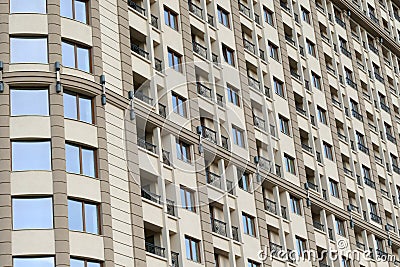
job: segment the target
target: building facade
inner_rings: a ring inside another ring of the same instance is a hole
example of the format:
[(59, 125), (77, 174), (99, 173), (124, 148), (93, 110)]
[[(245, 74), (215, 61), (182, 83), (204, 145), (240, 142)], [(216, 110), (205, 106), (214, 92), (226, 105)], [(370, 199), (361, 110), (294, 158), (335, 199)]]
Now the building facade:
[[(399, 134), (400, 2), (396, 0), (300, 0), (296, 1), (236, 0), (151, 0), (0, 0), (0, 266), (80, 267), (209, 266), (227, 267), (292, 266), (349, 267), (398, 266), (400, 262), (400, 197)], [(296, 256), (306, 251), (317, 253), (308, 257), (296, 261)], [(326, 254), (329, 249), (340, 251), (339, 256), (333, 257)], [(351, 257), (366, 251), (370, 253), (360, 258)]]

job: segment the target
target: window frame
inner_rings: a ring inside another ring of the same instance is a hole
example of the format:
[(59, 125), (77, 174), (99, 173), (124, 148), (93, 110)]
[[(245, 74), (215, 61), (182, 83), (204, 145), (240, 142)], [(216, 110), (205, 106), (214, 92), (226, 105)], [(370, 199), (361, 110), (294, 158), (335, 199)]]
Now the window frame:
[(321, 90), (322, 89), (321, 78), (320, 76), (313, 72), (311, 72), (312, 76), (313, 84), (313, 86), (319, 90)]
[[(38, 35), (39, 36), (25, 35), (10, 35), (9, 38), (9, 56), (10, 64), (49, 64), (49, 43), (48, 36)], [(44, 62), (26, 61), (13, 61), (12, 58), (13, 54), (16, 54), (13, 52), (12, 41), (13, 39), (24, 40), (46, 40), (46, 47), (45, 45), (46, 52), (45, 50), (46, 59)]]
[[(68, 197), (67, 201), (72, 201), (80, 203), (82, 207), (81, 209), (82, 223), (82, 231), (78, 230), (71, 230), (68, 224), (68, 229), (69, 231), (85, 233), (90, 234), (98, 235), (102, 235), (101, 217), (101, 213), (100, 208), (101, 208), (101, 204), (94, 202), (71, 197)], [(97, 233), (95, 233), (87, 232), (85, 207), (86, 203), (88, 205), (92, 205), (96, 206), (97, 224)], [(68, 214), (68, 221), (69, 223), (69, 218), (70, 214)]]
[(300, 237), (296, 235), (295, 238), (296, 242), (296, 250), (299, 257), (302, 257), (307, 249), (307, 241), (303, 238)]
[[(64, 118), (90, 124), (95, 125), (95, 105), (94, 100), (93, 98), (89, 96), (83, 95), (82, 94), (67, 90), (63, 90), (63, 98), (65, 93), (71, 96), (75, 96), (76, 98), (77, 118), (76, 119), (70, 118), (65, 117), (65, 104), (64, 107)], [(90, 100), (91, 102), (91, 122), (82, 121), (80, 117), (80, 98)]]
[(239, 107), (241, 106), (240, 101), (240, 96), (238, 92), (239, 92), (239, 90), (235, 88), (228, 84), (227, 85), (227, 89), (228, 101), (233, 104)]
[[(243, 233), (249, 236), (255, 237), (257, 236), (256, 229), (255, 221), (255, 217), (243, 212), (242, 213), (243, 231)], [(251, 229), (251, 233), (250, 231)]]
[[(189, 189), (186, 187), (181, 185), (180, 188), (181, 200), (182, 204), (182, 208), (189, 211), (196, 213), (197, 210), (196, 207), (195, 193), (194, 191)], [(190, 199), (191, 204), (192, 202), (192, 206), (188, 206), (188, 201), (187, 197), (189, 193)], [(181, 198), (184, 196), (184, 199)], [(182, 193), (184, 194), (182, 197)]]
[[(84, 258), (70, 257), (70, 263), (71, 261), (71, 260), (82, 261), (83, 261), (84, 265), (84, 267), (88, 267), (88, 263), (93, 264), (98, 264), (99, 267), (102, 267), (103, 266), (101, 262), (89, 260), (89, 259)], [(70, 265), (71, 267), (71, 264)]]
[(345, 228), (344, 221), (341, 220), (337, 218), (335, 218), (335, 223), (336, 233), (341, 236), (345, 237), (346, 236), (346, 232)]
[[(191, 149), (191, 145), (183, 141), (178, 138), (176, 138), (176, 147), (179, 146), (179, 153), (177, 150), (177, 158), (182, 161), (190, 164), (192, 160)], [(183, 149), (186, 149), (186, 153), (188, 156), (188, 158), (186, 158), (182, 155), (184, 155), (183, 151), (184, 153)]]
[[(174, 92), (172, 92), (172, 101), (173, 109), (174, 113), (175, 113), (183, 117), (187, 118), (187, 114), (186, 101), (187, 99), (178, 94)], [(183, 102), (181, 103), (183, 104), (179, 104), (179, 101)]]
[(311, 25), (310, 14), (310, 13), (307, 9), (302, 6), (301, 5), (302, 20)]
[[(181, 74), (183, 70), (182, 67), (182, 55), (174, 50), (168, 47), (167, 49), (168, 59), (168, 66), (178, 72), (181, 72)], [(179, 62), (175, 62), (175, 59), (179, 60), (177, 61)], [(172, 59), (172, 62), (171, 62), (170, 63), (170, 59)], [(170, 56), (171, 54), (171, 58)], [(172, 63), (172, 65), (170, 64)]]
[(251, 190), (251, 179), (249, 174), (241, 170), (237, 170), (238, 177), (241, 177), (238, 180), (238, 184), (239, 188), (247, 192), (250, 192)]
[[(51, 171), (53, 170), (52, 157), (52, 153), (51, 144), (52, 144), (51, 140), (47, 139), (24, 140), (15, 139), (11, 139), (10, 141), (10, 145), (11, 165), (11, 172), (15, 172), (38, 171)], [(15, 143), (48, 143), (49, 145), (49, 168), (47, 169), (14, 169), (14, 165), (13, 144)]]
[(53, 260), (53, 264), (52, 267), (54, 267), (56, 266), (55, 257), (54, 255), (37, 255), (27, 256), (20, 255), (12, 257), (13, 265), (11, 266), (18, 267), (20, 266), (16, 264), (15, 263), (15, 259), (47, 259), (51, 259)]
[(227, 64), (232, 66), (235, 67), (236, 67), (235, 52), (235, 50), (234, 50), (223, 43), (222, 44), (222, 52), (224, 60)]
[[(169, 27), (174, 30), (179, 31), (178, 16), (179, 16), (177, 12), (174, 11), (170, 8), (168, 6), (164, 5), (164, 23)], [(171, 17), (172, 17), (175, 24), (175, 27), (172, 27), (171, 24)], [(166, 21), (166, 19), (165, 15), (168, 14), (168, 21)]]
[(284, 156), (285, 165), (286, 171), (294, 175), (296, 175), (296, 169), (295, 158), (285, 153)]
[(257, 262), (252, 260), (248, 259), (247, 264), (248, 262), (247, 267), (260, 267), (260, 263)]
[(311, 41), (308, 39), (306, 39), (307, 48), (308, 54), (314, 57), (316, 57), (316, 51), (315, 44)]
[[(78, 22), (88, 25), (90, 25), (90, 13), (89, 0), (66, 0), (72, 2), (72, 18), (61, 15), (61, 1), (60, 4), (60, 16), (66, 18), (71, 19)], [(82, 21), (76, 19), (76, 12), (75, 3), (76, 1), (80, 2), (84, 2), (85, 4), (85, 8), (86, 22), (82, 22)]]
[(339, 199), (340, 197), (339, 183), (335, 180), (331, 178), (329, 178), (329, 190), (331, 194), (331, 196), (335, 197)]
[[(231, 28), (230, 17), (230, 12), (223, 8), (219, 5), (217, 5), (217, 8), (218, 22), (226, 27), (230, 29)], [(224, 20), (225, 18), (225, 22)]]
[(288, 119), (285, 117), (279, 114), (278, 119), (279, 119), (280, 131), (285, 134), (289, 136), (291, 136), (290, 126), (289, 119)]
[(44, 2), (45, 11), (43, 12), (38, 12), (26, 11), (18, 12), (14, 12), (11, 10), (12, 6), (11, 2), (13, 1), (11, 0), (9, 2), (9, 14), (46, 14), (48, 13), (47, 4), (47, 0), (44, 0), (45, 4)]
[[(11, 207), (12, 213), (12, 230), (16, 231), (23, 230), (50, 230), (54, 229), (54, 200), (52, 196), (20, 196), (16, 195), (11, 198), (12, 208)], [(15, 227), (14, 225), (14, 221), (16, 213), (14, 210), (15, 205), (14, 204), (14, 200), (39, 200), (39, 199), (43, 200), (45, 199), (50, 200), (51, 204), (51, 210), (50, 208), (51, 214), (51, 227), (46, 227), (32, 228), (34, 227), (25, 228)]]
[(269, 9), (268, 8), (264, 6), (264, 21), (268, 24), (273, 27), (275, 27), (274, 16), (274, 12)]
[(272, 58), (278, 62), (280, 61), (279, 52), (279, 47), (270, 41), (268, 41), (269, 53), (271, 58)]
[[(185, 250), (186, 248), (186, 242), (188, 241), (190, 245), (189, 246), (190, 250), (188, 251), (186, 249), (186, 259), (194, 262), (201, 263), (201, 254), (200, 243), (201, 241), (187, 235), (185, 235)], [(192, 244), (195, 244), (197, 256), (198, 256), (198, 259), (194, 259), (194, 256), (192, 248)], [(189, 252), (189, 254), (187, 253)]]
[[(77, 144), (69, 142), (65, 142), (66, 147), (67, 145), (75, 147), (79, 149), (79, 163), (80, 173), (71, 172), (65, 171), (68, 173), (80, 175), (93, 178), (98, 178), (98, 152), (96, 148), (88, 147), (89, 146), (84, 146)], [(88, 150), (93, 151), (93, 160), (94, 172), (94, 176), (91, 176), (83, 173), (83, 162), (82, 151), (84, 150)], [(66, 156), (66, 160), (67, 162), (67, 158)]]
[(275, 77), (273, 77), (274, 89), (275, 93), (280, 96), (280, 97), (285, 98), (285, 92), (284, 83)]
[(320, 122), (326, 125), (328, 124), (326, 113), (326, 110), (319, 106), (317, 106), (317, 108), (318, 118)]
[(323, 140), (323, 145), (325, 158), (326, 158), (332, 161), (334, 160), (333, 151), (333, 146), (328, 143), (324, 141)]
[[(232, 130), (233, 144), (234, 144), (240, 147), (244, 148), (246, 147), (245, 142), (244, 134), (244, 130), (232, 124)], [(239, 133), (241, 134), (238, 134)]]
[(302, 216), (301, 200), (299, 198), (295, 197), (292, 195), (290, 195), (290, 202), (291, 212), (296, 214), (300, 216)]
[[(64, 43), (70, 45), (72, 45), (74, 48), (74, 67), (66, 66), (64, 67), (71, 68), (85, 72), (89, 73), (93, 73), (93, 68), (92, 47), (87, 46), (78, 44), (70, 41), (66, 40), (63, 39), (61, 43), (63, 44)], [(89, 69), (88, 71), (78, 68), (78, 52), (77, 54), (78, 48), (87, 50), (88, 51)], [(62, 57), (63, 59), (63, 54)]]
[[(9, 90), (9, 95), (10, 99), (9, 100), (10, 106), (9, 110), (11, 118), (12, 117), (31, 116), (35, 116), (46, 117), (50, 116), (50, 101), (49, 88), (43, 87), (38, 87), (31, 86), (27, 87), (10, 87)], [(12, 92), (16, 92), (17, 91), (21, 92), (24, 91), (45, 91), (47, 92), (46, 96), (47, 94), (46, 102), (47, 100), (47, 114), (43, 115), (44, 114), (12, 114), (13, 109)]]

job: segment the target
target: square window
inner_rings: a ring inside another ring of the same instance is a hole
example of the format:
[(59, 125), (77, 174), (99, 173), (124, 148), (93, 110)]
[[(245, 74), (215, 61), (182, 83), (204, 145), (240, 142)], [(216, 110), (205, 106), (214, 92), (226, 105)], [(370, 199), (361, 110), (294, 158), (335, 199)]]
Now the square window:
[(10, 37), (10, 63), (37, 63), (48, 64), (48, 49), (47, 38), (35, 37)]

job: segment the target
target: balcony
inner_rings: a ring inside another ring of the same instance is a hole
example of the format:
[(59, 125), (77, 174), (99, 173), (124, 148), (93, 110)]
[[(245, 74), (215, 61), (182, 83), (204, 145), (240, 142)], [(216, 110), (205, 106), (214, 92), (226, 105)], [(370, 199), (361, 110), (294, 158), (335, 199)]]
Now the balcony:
[(358, 241), (356, 241), (356, 247), (362, 250), (363, 251), (365, 251), (365, 244), (362, 243)]
[(360, 143), (358, 143), (358, 149), (364, 153), (369, 155), (369, 150), (364, 144)]
[(271, 213), (277, 215), (277, 207), (276, 202), (273, 201), (266, 198), (264, 200), (264, 207), (266, 211)]
[(232, 226), (232, 239), (239, 242), (239, 234), (238, 227)]
[(375, 77), (379, 82), (384, 83), (384, 79), (378, 72), (374, 72)]
[(229, 141), (227, 137), (221, 135), (221, 145), (224, 149), (229, 150)]
[(157, 17), (153, 15), (151, 15), (151, 24), (154, 28), (158, 29), (159, 28), (158, 23), (158, 17)]
[(333, 229), (329, 228), (328, 229), (328, 236), (330, 240), (334, 241), (334, 236)]
[(195, 53), (202, 57), (206, 59), (208, 58), (207, 52), (207, 48), (200, 44), (200, 43), (193, 41), (192, 46), (193, 44), (193, 49), (194, 53)]
[(400, 174), (400, 169), (397, 165), (393, 164), (392, 163), (392, 168), (395, 173)]
[(373, 44), (369, 44), (368, 46), (370, 51), (371, 51), (377, 55), (379, 55), (379, 51), (378, 48), (376, 48)]
[(308, 144), (302, 143), (301, 145), (303, 150), (308, 151), (306, 152), (312, 153), (313, 152), (312, 147), (311, 148)]
[(141, 189), (141, 197), (148, 200), (158, 204), (162, 203), (161, 202), (161, 196), (158, 195), (148, 191), (149, 190)]
[(160, 247), (155, 245), (154, 244), (149, 242), (145, 242), (145, 250), (150, 253), (164, 258), (165, 256), (165, 248)]
[(134, 95), (136, 96), (134, 97), (149, 105), (153, 105), (153, 99), (150, 97), (146, 95), (141, 91), (136, 91)]
[(194, 4), (190, 1), (188, 2), (189, 4), (189, 11), (201, 19), (203, 19), (203, 9)]
[(275, 173), (278, 177), (282, 177), (281, 166), (276, 164), (275, 165)]
[(166, 106), (160, 103), (158, 103), (159, 111), (159, 115), (163, 117), (164, 118), (166, 118)]
[(162, 152), (162, 156), (163, 164), (168, 165), (166, 166), (171, 166), (170, 156), (170, 152), (163, 149)]
[(346, 142), (347, 142), (347, 137), (343, 134), (339, 132), (337, 134), (339, 138), (340, 139)]
[(211, 220), (212, 232), (213, 232), (220, 235), (227, 237), (226, 224), (225, 222), (218, 220), (214, 218), (211, 218)]
[(264, 119), (263, 121), (263, 119), (259, 117), (254, 115), (253, 120), (255, 128), (256, 127), (263, 131), (266, 131), (267, 127), (266, 129), (266, 123)]
[(201, 126), (202, 130), (202, 138), (203, 138), (215, 144), (217, 144), (217, 142), (216, 135), (217, 137), (216, 131), (213, 130), (205, 126)]
[(313, 190), (317, 192), (319, 191), (318, 186), (319, 185), (317, 185), (312, 182), (308, 181), (306, 184), (306, 185), (308, 188)]
[(143, 58), (147, 59), (148, 61), (149, 59), (149, 53), (145, 51), (145, 50), (141, 48), (137, 45), (135, 44), (131, 44), (131, 51)]
[(290, 70), (291, 76), (298, 80), (301, 80), (301, 76), (297, 73), (297, 70), (291, 68)]
[(220, 107), (224, 107), (224, 103), (225, 105), (223, 98), (223, 96), (217, 93), (216, 95), (217, 103)]
[(349, 207), (350, 211), (355, 211), (359, 213), (359, 208), (353, 204), (349, 204)]
[(345, 29), (346, 29), (346, 25), (344, 21), (340, 18), (337, 16), (335, 16), (335, 20), (338, 25)]
[(159, 72), (162, 72), (163, 67), (162, 66), (162, 60), (158, 59), (159, 58), (154, 58), (155, 64), (155, 70)]
[(301, 115), (306, 116), (307, 116), (307, 112), (300, 106), (297, 106), (296, 104), (296, 111), (300, 113)]
[(269, 246), (270, 248), (270, 252), (272, 256), (277, 257), (282, 257), (283, 253), (281, 252), (284, 251), (282, 246), (278, 244), (270, 242)]
[(128, 0), (128, 3), (129, 7), (130, 7), (139, 13), (144, 16), (146, 16), (146, 12), (145, 12), (146, 10), (136, 3), (130, 0)]
[(240, 2), (239, 3), (239, 11), (245, 15), (246, 16), (250, 18), (251, 16), (250, 8), (249, 8), (244, 4)]
[(221, 178), (222, 177), (214, 173), (209, 171), (210, 170), (206, 170), (206, 177), (207, 183), (211, 185), (220, 189), (222, 189)]
[(371, 219), (371, 220), (377, 223), (382, 224), (382, 222), (381, 217), (376, 214), (372, 212), (370, 213)]
[(198, 94), (202, 96), (211, 100), (212, 101), (213, 99), (212, 94), (212, 90), (206, 86), (202, 84), (199, 82), (197, 82), (197, 90)]
[(143, 138), (138, 137), (137, 140), (137, 142), (138, 146), (152, 153), (157, 153), (156, 149), (157, 147), (157, 146), (149, 142), (148, 142)]
[(379, 20), (375, 15), (374, 13), (370, 12), (369, 11), (369, 16), (371, 20), (375, 23), (379, 25)]
[(265, 52), (261, 49), (259, 49), (259, 55), (260, 59), (265, 61), (266, 60), (265, 56)]
[(255, 44), (251, 43), (251, 42), (245, 39), (243, 41), (244, 49), (251, 53), (255, 55), (256, 48), (255, 50)]
[(288, 219), (287, 214), (287, 208), (285, 206), (281, 206), (281, 215), (283, 219), (287, 220)]
[(368, 186), (375, 189), (376, 187), (375, 182), (370, 179), (366, 177), (364, 177), (364, 183)]
[(248, 82), (250, 87), (260, 92), (262, 92), (261, 89), (261, 85), (260, 81), (259, 81), (252, 77), (248, 76)]
[(316, 151), (316, 158), (317, 162), (322, 163), (322, 159), (321, 154), (320, 152)]
[(357, 90), (357, 85), (352, 79), (348, 78), (346, 78), (346, 81), (349, 86), (356, 90)]
[(347, 50), (344, 46), (339, 47), (341, 48), (341, 51), (346, 57), (351, 58), (351, 52)]
[(318, 221), (313, 221), (313, 224), (314, 228), (324, 232), (325, 231), (324, 229), (324, 225)]
[(215, 25), (214, 21), (214, 17), (212, 15), (208, 14), (207, 15), (207, 23), (210, 25), (214, 27)]
[(384, 102), (380, 102), (381, 109), (390, 114), (390, 110), (389, 106), (387, 106)]
[(176, 216), (175, 207), (175, 202), (171, 200), (166, 199), (167, 214), (171, 215), (172, 216)]
[(353, 177), (353, 172), (347, 168), (345, 167), (343, 167), (343, 169), (344, 173), (352, 177)]
[(396, 144), (396, 138), (391, 135), (391, 134), (387, 132), (386, 134), (387, 140), (393, 143), (394, 144)]
[(354, 117), (358, 120), (362, 122), (363, 121), (363, 117), (362, 116), (357, 110), (353, 109), (352, 108), (352, 113), (353, 117)]
[(287, 2), (281, 1), (280, 0), (280, 5), (286, 12), (290, 13), (291, 11), (290, 7), (289, 7)]
[(295, 46), (296, 44), (296, 43), (293, 38), (292, 36), (285, 34), (285, 40), (288, 41), (291, 45)]

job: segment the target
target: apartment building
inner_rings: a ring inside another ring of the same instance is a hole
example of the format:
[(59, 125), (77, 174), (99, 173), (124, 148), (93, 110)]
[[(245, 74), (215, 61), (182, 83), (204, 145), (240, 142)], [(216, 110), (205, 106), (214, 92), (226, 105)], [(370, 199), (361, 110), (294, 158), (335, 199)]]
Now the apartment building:
[[(400, 57), (400, 1), (392, 0), (273, 0), (178, 0), (0, 0), (0, 266), (29, 267), (189, 266), (250, 267), (273, 266), (367, 267), (400, 266), (400, 141), (399, 81)], [(359, 260), (342, 254), (336, 260), (323, 254), (328, 249), (371, 253)], [(305, 259), (297, 262), (286, 256), (302, 254), (306, 249), (325, 256), (317, 260)], [(271, 257), (260, 258), (261, 249)]]

